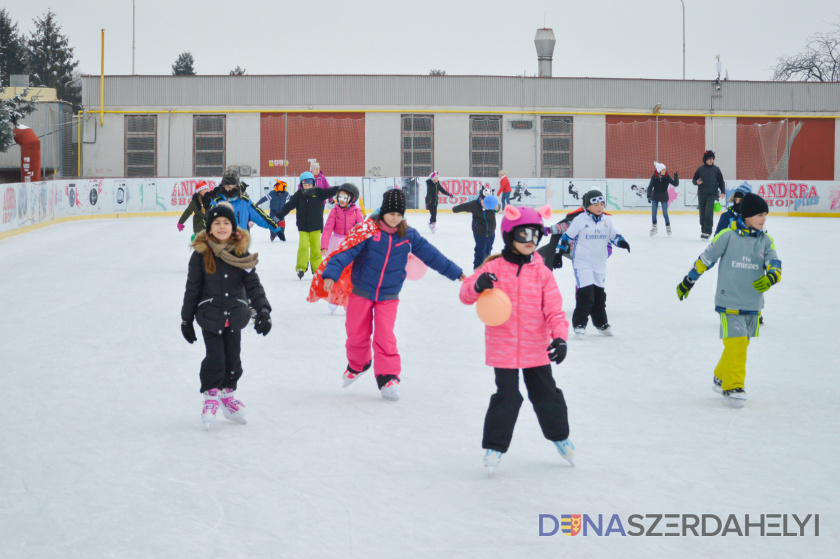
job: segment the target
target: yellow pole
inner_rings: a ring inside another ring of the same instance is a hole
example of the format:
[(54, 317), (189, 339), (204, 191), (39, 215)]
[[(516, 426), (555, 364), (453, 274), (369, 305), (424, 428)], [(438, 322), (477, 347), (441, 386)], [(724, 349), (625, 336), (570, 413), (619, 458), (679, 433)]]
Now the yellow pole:
[(104, 59), (105, 37), (105, 30), (104, 27), (101, 31), (101, 66), (100, 89), (100, 126), (104, 126)]
[(82, 126), (83, 124), (82, 119), (82, 115), (83, 111), (81, 109), (78, 113), (78, 135), (77, 150), (78, 154), (77, 171), (77, 175), (80, 179), (81, 175), (81, 164), (82, 142)]

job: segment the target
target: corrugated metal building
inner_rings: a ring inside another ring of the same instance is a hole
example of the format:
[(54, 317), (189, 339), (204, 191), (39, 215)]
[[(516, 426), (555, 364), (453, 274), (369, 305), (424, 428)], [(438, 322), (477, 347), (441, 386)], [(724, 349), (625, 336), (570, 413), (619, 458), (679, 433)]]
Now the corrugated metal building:
[[(301, 76), (105, 76), (102, 126), (99, 118), (100, 76), (83, 76), (83, 102), (89, 117), (84, 129), (84, 176), (211, 176), (228, 165), (250, 166), (259, 175), (292, 175), (308, 169), (308, 160), (318, 159), (329, 176), (394, 176), (421, 175), (433, 168), (448, 176), (493, 176), (500, 167), (513, 176), (633, 177), (649, 175), (654, 158), (669, 161), (670, 167), (693, 172), (707, 147), (719, 151), (718, 164), (729, 178), (745, 172), (763, 180), (783, 171), (788, 179), (840, 180), (840, 83), (703, 81), (473, 76)], [(751, 159), (765, 158), (769, 150), (777, 161), (755, 170)]]

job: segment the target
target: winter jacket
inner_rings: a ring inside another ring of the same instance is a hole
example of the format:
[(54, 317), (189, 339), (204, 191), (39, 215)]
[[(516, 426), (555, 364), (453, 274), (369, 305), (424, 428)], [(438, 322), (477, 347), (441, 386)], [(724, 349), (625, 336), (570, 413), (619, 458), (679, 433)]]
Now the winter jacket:
[(767, 273), (777, 275), (777, 280), (781, 280), (781, 262), (778, 258), (773, 239), (765, 232), (748, 229), (741, 219), (737, 219), (731, 226), (715, 236), (712, 242), (701, 255), (688, 275), (694, 281), (716, 262), (720, 261), (715, 299), (716, 311), (743, 314), (756, 314), (764, 308), (764, 294), (756, 290), (752, 283)]
[(329, 246), (329, 242), (332, 234), (346, 236), (348, 231), (355, 225), (364, 221), (364, 217), (360, 209), (353, 203), (349, 203), (346, 209), (337, 204), (333, 207), (328, 217), (324, 227), (321, 242), (321, 250), (327, 250)]
[(486, 364), (491, 367), (514, 369), (542, 366), (550, 363), (547, 349), (551, 341), (556, 338), (568, 339), (568, 324), (562, 306), (562, 297), (552, 273), (544, 264), (540, 255), (535, 252), (527, 263), (519, 264), (507, 260), (504, 256), (495, 258), (485, 263), (463, 282), (460, 291), (460, 300), (466, 304), (474, 304), (480, 295), (475, 290), (475, 282), (482, 273), (491, 272), (497, 277), (494, 287), (504, 292), (511, 299), (512, 311), (507, 321), (498, 327), (485, 326)]
[(472, 214), (472, 233), (485, 237), (491, 237), (495, 235), (496, 227), (496, 216), (494, 210), (485, 210), (481, 205), (480, 200), (474, 200), (456, 206), (451, 209), (455, 213), (468, 212)]
[(714, 235), (716, 236), (725, 229), (729, 228), (733, 221), (734, 221), (738, 218), (738, 214), (730, 207), (726, 212), (722, 213), (719, 219)]
[(585, 210), (576, 217), (561, 238), (561, 242), (567, 243), (574, 242), (574, 247), (572, 251), (572, 262), (575, 269), (587, 268), (600, 272), (605, 271), (606, 261), (609, 254), (608, 247), (610, 243), (617, 245), (623, 238), (616, 230), (609, 216), (603, 215), (597, 217)]
[(283, 207), (289, 198), (289, 194), (287, 191), (279, 192), (275, 190), (271, 190), (256, 203), (257, 207), (268, 201), (270, 202), (269, 210), (273, 212), (279, 212)]
[(193, 229), (196, 234), (205, 229), (205, 224), (204, 217), (212, 202), (210, 195), (202, 196), (198, 192), (193, 194), (190, 204), (186, 208), (179, 219), (179, 223), (183, 224), (192, 213), (193, 217)]
[(236, 225), (241, 228), (247, 230), (250, 221), (257, 225), (275, 232), (280, 231), (275, 221), (271, 218), (262, 210), (258, 208), (252, 203), (247, 195), (240, 195), (234, 198), (228, 198), (223, 194), (213, 200), (212, 206), (214, 206), (221, 202), (228, 202), (233, 206), (237, 221)]
[(452, 194), (445, 189), (440, 182), (436, 183), (430, 179), (426, 180), (427, 191), (425, 199), (426, 208), (437, 207), (438, 203), (438, 193), (446, 194), (447, 196), (452, 197)]
[(292, 209), (296, 209), (296, 224), (299, 232), (307, 232), (322, 231), (324, 226), (324, 201), (335, 196), (340, 187), (333, 187), (328, 189), (317, 188), (301, 189), (294, 193), (279, 213), (278, 220), (282, 221)]
[(673, 179), (667, 174), (663, 176), (658, 173), (654, 173), (647, 188), (647, 197), (648, 201), (669, 202), (669, 198), (668, 189), (669, 185), (678, 186), (679, 184), (679, 178), (677, 173), (675, 173)]
[[(578, 208), (567, 213), (563, 219), (550, 228), (551, 234), (549, 238), (549, 242), (544, 246), (539, 248), (537, 251), (543, 259), (543, 261), (548, 268), (553, 270), (562, 267), (562, 258), (556, 254), (556, 250), (561, 240), (562, 235), (567, 231), (571, 223), (577, 216), (585, 211), (583, 208)], [(571, 259), (571, 255), (568, 251), (562, 254), (567, 258)], [(570, 247), (574, 246), (570, 240)]]
[(506, 192), (511, 192), (510, 180), (507, 176), (503, 176), (500, 181), (500, 186), (498, 192), (500, 195)]
[(327, 189), (331, 188), (327, 179), (323, 173), (319, 173), (315, 178), (315, 188)]
[[(221, 334), (227, 320), (230, 320), (230, 327), (235, 330), (240, 330), (246, 327), (251, 317), (251, 306), (258, 311), (264, 309), (271, 311), (271, 307), (268, 301), (255, 269), (248, 271), (231, 265), (216, 257), (216, 272), (212, 274), (207, 273), (204, 263), (204, 252), (211, 250), (207, 242), (207, 235), (204, 231), (197, 234), (194, 244), (195, 250), (190, 258), (187, 282), (181, 313), (181, 319), (191, 324), (194, 318), (202, 329)], [(237, 256), (246, 256), (251, 237), (245, 229), (238, 228), (241, 238), (237, 243), (236, 249), (242, 252)]]
[[(709, 165), (704, 163), (696, 171), (692, 180), (693, 184), (698, 186), (698, 195), (716, 195), (718, 190), (720, 194), (725, 194), (725, 183), (720, 170), (715, 164)], [(702, 179), (702, 184), (698, 184), (698, 179)]]
[(351, 280), (354, 294), (373, 301), (397, 300), (406, 277), (406, 267), (409, 251), (421, 259), (425, 264), (453, 281), (458, 279), (462, 274), (462, 269), (448, 259), (418, 233), (414, 228), (408, 227), (406, 236), (401, 238), (395, 233), (391, 233), (381, 230), (369, 238), (343, 252), (336, 253), (331, 257), (322, 274), (324, 278), (338, 280), (343, 269), (352, 262)]

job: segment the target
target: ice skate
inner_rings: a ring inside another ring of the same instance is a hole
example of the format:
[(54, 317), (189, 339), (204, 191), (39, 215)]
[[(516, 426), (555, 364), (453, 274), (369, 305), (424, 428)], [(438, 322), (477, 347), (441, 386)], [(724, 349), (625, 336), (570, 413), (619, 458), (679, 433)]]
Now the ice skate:
[(760, 315), (759, 318), (759, 325), (764, 325), (764, 317)]
[(220, 394), (220, 399), (223, 413), (225, 418), (229, 420), (243, 425), (247, 423), (245, 416), (245, 407), (243, 403), (235, 398), (235, 390), (228, 388), (224, 388)]
[(710, 235), (705, 233), (702, 233), (701, 235), (701, 239), (706, 240), (710, 238)]
[(584, 326), (575, 326), (574, 329), (574, 333), (576, 337), (576, 338), (581, 339), (586, 336), (585, 335), (586, 331), (586, 327)]
[(742, 388), (736, 388), (734, 389), (722, 392), (722, 404), (727, 407), (735, 408), (739, 408), (743, 407), (746, 401), (747, 397), (746, 391)]
[(285, 242), (286, 240), (285, 234), (283, 229), (282, 227), (280, 231), (279, 231), (277, 236), (279, 237), (281, 241)]
[(562, 457), (566, 460), (574, 467), (574, 460), (573, 462), (575, 448), (573, 444), (569, 439), (566, 439), (562, 441), (554, 441), (554, 444)]
[(277, 236), (274, 232), (271, 232), (270, 235), (270, 241), (273, 242)]
[(672, 233), (671, 227), (670, 225), (666, 225), (666, 232), (668, 237), (670, 237)]
[(330, 314), (334, 314), (338, 307), (339, 306), (331, 303), (328, 303), (329, 311), (330, 309)]
[(398, 401), (400, 397), (399, 392), (399, 381), (395, 380), (391, 380), (381, 388), (381, 396), (385, 399), (391, 401)]
[(490, 449), (486, 449), (483, 459), (484, 465), (487, 470), (489, 476), (499, 466), (502, 457), (502, 453), (498, 451)]
[(203, 393), (205, 399), (201, 418), (207, 429), (209, 430), (210, 426), (214, 421), (220, 404), (219, 395), (219, 389), (211, 389)]
[(723, 393), (722, 385), (722, 381), (714, 375), (713, 380), (713, 388), (712, 386), (713, 391), (719, 394)]
[(345, 388), (351, 384), (366, 371), (370, 368), (371, 364), (370, 362), (363, 367), (361, 371), (356, 371), (351, 368), (349, 363), (343, 375), (343, 386)]
[(657, 234), (657, 224), (653, 224), (653, 225), (650, 231), (650, 236), (653, 236)]
[(430, 229), (433, 234), (436, 233), (436, 222), (430, 222)]
[(605, 324), (602, 326), (595, 326), (598, 331), (598, 332), (605, 336), (609, 336), (609, 337), (613, 336), (613, 333), (609, 324)]
[(301, 279), (302, 279), (305, 273), (305, 270), (298, 270), (297, 273), (298, 278)]

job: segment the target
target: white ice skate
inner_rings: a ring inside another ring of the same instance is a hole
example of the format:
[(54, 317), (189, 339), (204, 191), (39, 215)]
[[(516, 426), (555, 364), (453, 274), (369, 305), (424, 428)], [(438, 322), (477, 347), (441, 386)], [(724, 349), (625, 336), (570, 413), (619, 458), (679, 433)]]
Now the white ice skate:
[(339, 306), (331, 303), (328, 303), (329, 311), (330, 309), (330, 314), (334, 314), (338, 307)]
[(574, 460), (573, 462), (575, 448), (573, 444), (569, 439), (566, 439), (562, 441), (554, 441), (554, 444), (559, 452), (563, 458), (567, 460), (574, 468)]
[(672, 233), (671, 227), (670, 225), (666, 225), (666, 232), (668, 237), (670, 237)]
[(245, 416), (245, 407), (242, 402), (235, 398), (235, 391), (226, 387), (220, 394), (220, 399), (223, 413), (225, 418), (229, 420), (243, 425), (247, 423)]
[(713, 391), (719, 394), (723, 393), (722, 385), (722, 381), (714, 375), (713, 380)]
[(657, 234), (657, 224), (653, 224), (653, 225), (650, 231), (650, 236), (653, 236)]
[(577, 339), (581, 339), (585, 337), (586, 330), (585, 326), (578, 326), (574, 327), (574, 332)]
[(484, 465), (487, 470), (489, 476), (499, 466), (502, 457), (502, 453), (498, 451), (490, 449), (486, 449), (483, 459)]
[(399, 381), (395, 380), (391, 380), (379, 390), (381, 390), (381, 396), (385, 399), (391, 401), (398, 401), (400, 397), (399, 392)]
[(361, 371), (355, 371), (348, 365), (343, 375), (343, 386), (345, 388), (351, 384), (357, 379), (366, 371), (371, 367), (371, 363), (367, 363), (362, 369)]
[(601, 335), (609, 336), (609, 337), (613, 336), (613, 333), (609, 324), (605, 324), (605, 325), (596, 328)]
[(722, 392), (722, 404), (727, 407), (735, 408), (739, 408), (743, 407), (746, 401), (747, 397), (746, 391), (742, 388), (736, 388), (734, 389)]
[(207, 429), (209, 430), (210, 426), (214, 421), (220, 404), (219, 395), (219, 389), (211, 389), (203, 393), (205, 399), (202, 412), (201, 418)]
[(433, 234), (436, 233), (436, 222), (430, 222), (430, 229)]

